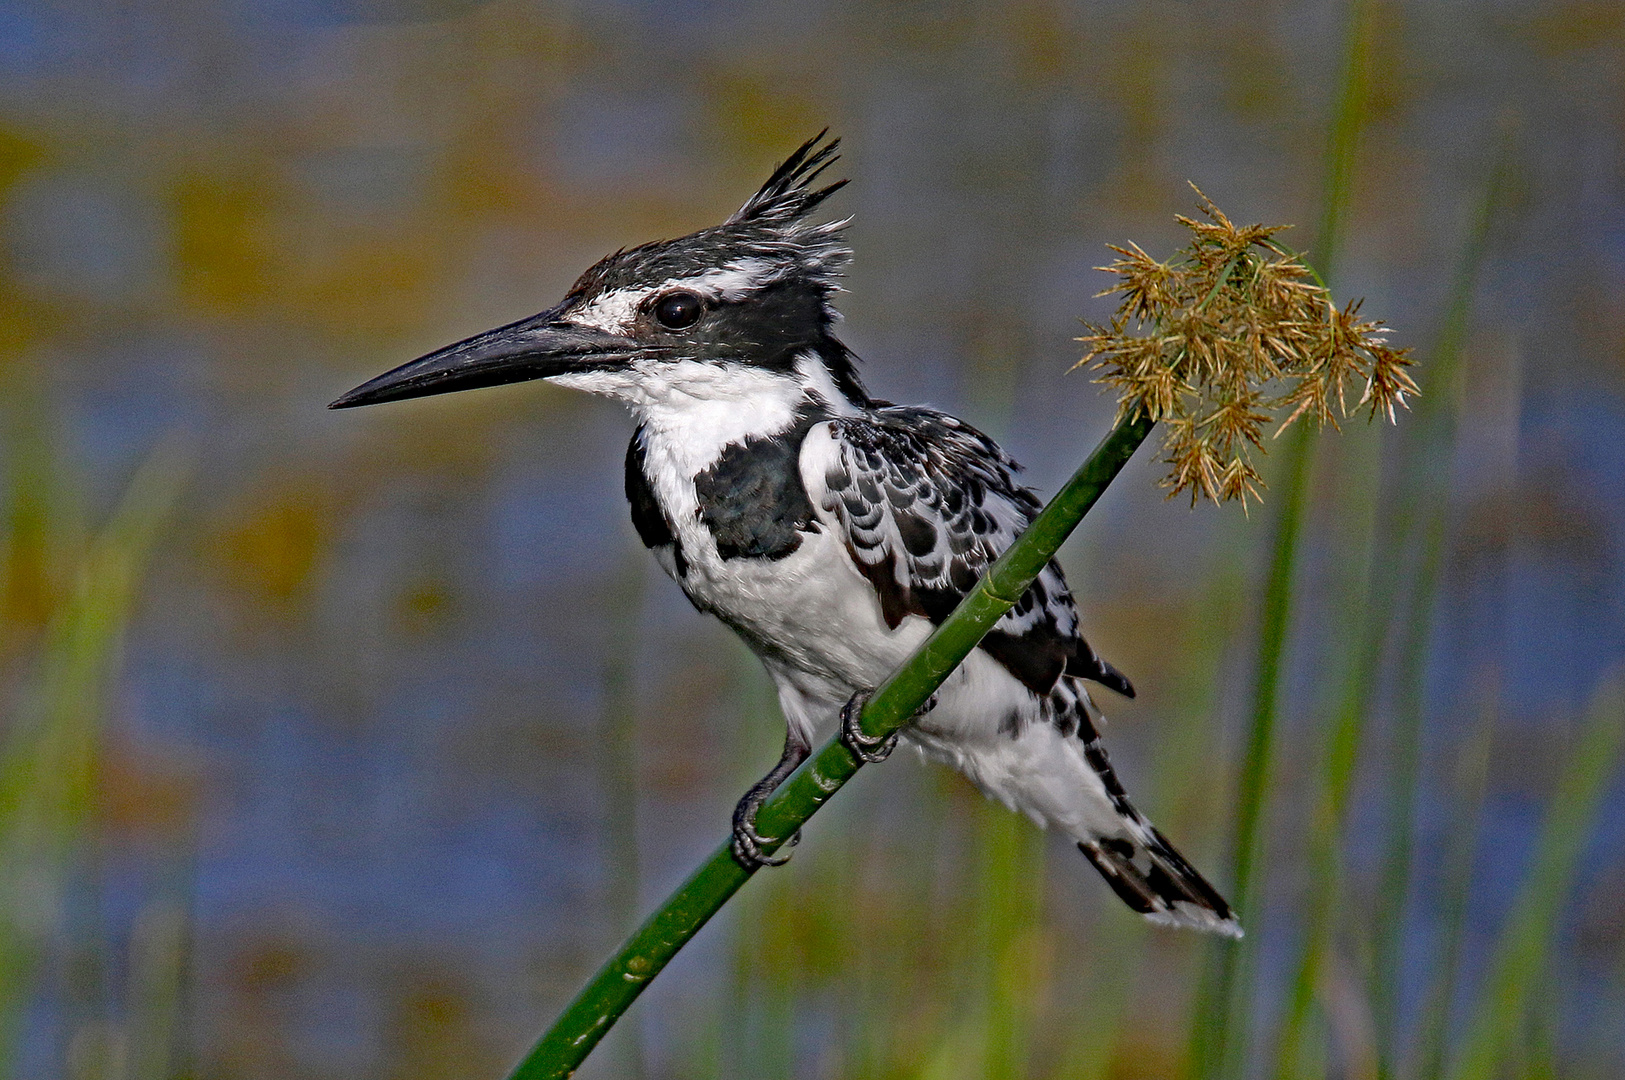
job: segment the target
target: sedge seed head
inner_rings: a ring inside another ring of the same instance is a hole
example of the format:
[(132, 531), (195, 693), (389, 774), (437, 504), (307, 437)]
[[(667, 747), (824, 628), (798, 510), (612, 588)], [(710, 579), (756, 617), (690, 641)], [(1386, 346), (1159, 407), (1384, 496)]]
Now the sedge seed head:
[(1252, 456), (1263, 449), (1266, 429), (1277, 415), (1284, 415), (1272, 438), (1302, 419), (1336, 427), (1339, 419), (1361, 409), (1390, 421), (1418, 390), (1408, 371), (1410, 350), (1390, 347), (1382, 323), (1360, 319), (1360, 302), (1337, 308), (1328, 290), (1299, 256), (1273, 239), (1287, 226), (1236, 226), (1195, 185), (1201, 218), (1175, 217), (1192, 234), (1188, 244), (1167, 261), (1155, 260), (1136, 244), (1109, 247), (1118, 257), (1100, 270), (1117, 275), (1118, 283), (1098, 295), (1119, 295), (1118, 310), (1106, 325), (1086, 324), (1085, 354), (1077, 366), (1088, 365), (1118, 396), (1118, 420), (1142, 413), (1163, 426), (1162, 453), (1169, 470), (1162, 482), (1171, 497), (1189, 491), (1192, 500), (1258, 500), (1263, 485)]

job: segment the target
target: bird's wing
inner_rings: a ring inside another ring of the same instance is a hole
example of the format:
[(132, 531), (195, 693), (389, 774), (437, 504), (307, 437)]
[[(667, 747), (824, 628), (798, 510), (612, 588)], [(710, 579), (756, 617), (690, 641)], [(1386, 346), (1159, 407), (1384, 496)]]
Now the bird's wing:
[[(839, 417), (813, 427), (802, 447), (800, 466), (809, 495), (843, 539), (850, 557), (876, 590), (884, 618), (892, 628), (912, 614), (940, 624), (970, 590), (988, 566), (1029, 525), (1041, 507), (1035, 496), (1014, 479), (1019, 466), (984, 434), (946, 414), (922, 408), (885, 407), (861, 417)], [(1080, 635), (1076, 609), (1058, 563), (1051, 561), (1014, 607), (1002, 617), (980, 646), (1036, 694), (1048, 694), (1063, 672), (1092, 679), (1132, 697), (1133, 690), (1127, 679), (1099, 657)]]

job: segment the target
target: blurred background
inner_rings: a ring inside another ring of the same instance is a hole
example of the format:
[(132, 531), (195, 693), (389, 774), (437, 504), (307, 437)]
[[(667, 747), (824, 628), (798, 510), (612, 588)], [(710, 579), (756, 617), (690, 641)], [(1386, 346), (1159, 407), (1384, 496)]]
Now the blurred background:
[(665, 973), (581, 1071), (582, 1077), (1613, 1077), (1625, 1074), (1625, 789), (1619, 774), (1625, 611), (1625, 8), (1599, 2), (679, 3), (428, 0), (4, 0), (0, 28), (0, 1067), (18, 1079), (501, 1077), (625, 931), (723, 837), (735, 797), (774, 760), (783, 732), (766, 678), (723, 626), (699, 617), (638, 547), (620, 493), (628, 418), (615, 406), (534, 384), (336, 414), (324, 404), (358, 382), (447, 342), (548, 307), (602, 253), (719, 222), (793, 146), (828, 124), (842, 137), (853, 247), (843, 330), (877, 396), (947, 408), (997, 435), (1052, 492), (1106, 429), (1114, 405), (1077, 371), (1079, 318), (1104, 318), (1106, 242), (1171, 253), (1196, 183), (1236, 220), (1298, 223), (1285, 238), (1415, 350), (1424, 398), (1392, 430), (1364, 423), (1270, 445), (1265, 503), (1249, 513), (1164, 501), (1148, 445), (1062, 553), (1092, 642), (1137, 683), (1139, 699), (1105, 701), (1119, 774), (1160, 827), (1239, 902), (1250, 936), (1237, 948), (1140, 925), (1074, 851), (906, 754), (863, 774), (812, 826), (789, 867), (759, 876)]

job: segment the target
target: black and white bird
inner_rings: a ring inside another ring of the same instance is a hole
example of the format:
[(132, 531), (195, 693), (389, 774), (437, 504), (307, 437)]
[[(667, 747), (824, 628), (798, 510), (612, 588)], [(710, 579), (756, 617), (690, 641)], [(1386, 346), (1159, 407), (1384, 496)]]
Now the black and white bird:
[[(835, 335), (837, 281), (850, 256), (838, 222), (814, 214), (845, 181), (815, 186), (838, 146), (820, 135), (797, 149), (741, 208), (720, 226), (611, 254), (585, 273), (557, 307), (451, 345), (373, 379), (332, 403), (343, 408), (536, 379), (622, 400), (637, 421), (625, 460), (625, 488), (637, 534), (697, 608), (723, 620), (750, 645), (776, 684), (787, 728), (783, 757), (734, 811), (734, 854), (749, 867), (784, 859), (765, 856), (753, 821), (758, 807), (810, 752), (816, 728), (837, 723), (852, 750), (871, 761), (891, 750), (857, 728), (855, 707), (928, 635), (1040, 510), (1039, 501), (1016, 478), (1019, 466), (990, 438), (950, 414), (878, 401), (867, 394), (852, 354)], [(958, 769), (986, 794), (1070, 836), (1128, 906), (1155, 922), (1238, 936), (1242, 932), (1227, 903), (1131, 804), (1109, 763), (1085, 680), (1132, 697), (1131, 683), (1087, 644), (1060, 566), (1053, 561), (903, 733), (926, 756)]]

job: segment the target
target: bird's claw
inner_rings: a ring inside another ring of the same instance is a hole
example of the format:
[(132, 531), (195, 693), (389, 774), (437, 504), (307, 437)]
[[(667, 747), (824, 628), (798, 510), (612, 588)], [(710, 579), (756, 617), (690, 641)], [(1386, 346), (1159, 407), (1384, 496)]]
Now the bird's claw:
[(860, 761), (873, 764), (884, 761), (894, 750), (900, 736), (900, 731), (894, 731), (885, 736), (878, 737), (866, 735), (861, 729), (861, 715), (869, 695), (860, 691), (852, 696), (840, 710), (840, 740)]
[(735, 860), (747, 871), (754, 871), (765, 866), (781, 866), (789, 861), (792, 853), (789, 849), (799, 843), (801, 834), (799, 829), (786, 840), (779, 852), (768, 854), (762, 850), (763, 846), (772, 841), (756, 831), (752, 816), (750, 821), (736, 821), (730, 846), (730, 852)]
[[(729, 849), (733, 857), (745, 870), (752, 872), (764, 866), (779, 866), (787, 862), (792, 852), (788, 850), (800, 841), (799, 829), (780, 843), (774, 838), (765, 837), (756, 829), (756, 818), (761, 808), (779, 786), (808, 755), (811, 746), (792, 729), (787, 732), (785, 749), (778, 762), (770, 772), (750, 788), (735, 806), (732, 817), (733, 833)], [(763, 851), (765, 845), (779, 843), (779, 852), (770, 854)]]

